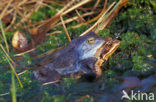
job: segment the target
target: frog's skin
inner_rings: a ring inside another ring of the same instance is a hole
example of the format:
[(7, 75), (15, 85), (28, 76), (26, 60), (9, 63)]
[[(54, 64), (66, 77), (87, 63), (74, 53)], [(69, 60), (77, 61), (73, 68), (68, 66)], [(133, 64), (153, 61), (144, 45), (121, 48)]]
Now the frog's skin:
[(119, 47), (120, 41), (116, 40), (111, 39), (113, 38), (107, 37), (105, 39), (103, 38), (98, 36), (93, 32), (91, 32), (83, 36), (73, 40), (65, 47), (55, 52), (51, 55), (46, 58), (40, 63), (39, 68), (40, 66), (39, 70), (34, 71), (34, 75), (36, 79), (37, 79), (44, 82), (55, 80), (56, 77), (59, 77), (59, 75), (69, 75), (67, 74), (82, 72), (88, 74), (92, 73), (96, 75), (96, 76), (100, 76), (102, 72), (100, 66), (101, 68), (102, 63), (106, 61), (111, 54)]

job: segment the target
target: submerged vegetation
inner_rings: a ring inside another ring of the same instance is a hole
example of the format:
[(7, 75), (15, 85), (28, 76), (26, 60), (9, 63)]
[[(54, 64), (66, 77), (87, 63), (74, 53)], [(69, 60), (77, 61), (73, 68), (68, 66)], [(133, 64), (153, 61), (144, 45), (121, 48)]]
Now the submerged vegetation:
[[(153, 84), (156, 84), (156, 0), (129, 0), (127, 4), (121, 9), (116, 16), (112, 21), (109, 26), (101, 30), (97, 33), (102, 37), (109, 36), (113, 38), (117, 38), (121, 40), (121, 44), (119, 48), (108, 60), (102, 67), (103, 69), (103, 74), (99, 80), (91, 82), (85, 81), (80, 81), (76, 79), (72, 78), (63, 78), (63, 80), (55, 84), (45, 85), (37, 80), (33, 80), (32, 66), (39, 62), (39, 60), (43, 58), (44, 55), (50, 53), (55, 49), (65, 45), (69, 42), (61, 22), (53, 25), (49, 31), (45, 38), (44, 43), (40, 44), (37, 44), (35, 52), (37, 56), (32, 56), (27, 53), (15, 57), (15, 55), (19, 53), (12, 47), (11, 42), (14, 33), (18, 30), (24, 33), (29, 41), (31, 43), (31, 38), (35, 32), (30, 30), (30, 28), (34, 28), (39, 25), (40, 27), (48, 19), (52, 17), (58, 13), (66, 4), (68, 0), (65, 0), (66, 3), (61, 3), (61, 0), (56, 0), (50, 3), (45, 1), (44, 5), (43, 5), (37, 9), (32, 14), (27, 22), (21, 23), (22, 16), (19, 12), (16, 19), (8, 29), (8, 23), (2, 18), (2, 23), (0, 38), (0, 42), (10, 57), (17, 64), (15, 66), (11, 64), (11, 68), (10, 67), (8, 61), (10, 61), (1, 48), (0, 53), (0, 102), (9, 102), (11, 101), (16, 102), (16, 98), (18, 102), (73, 102), (105, 102), (114, 100), (118, 102), (120, 97), (115, 93), (118, 88), (124, 89), (125, 84), (127, 82), (123, 83), (117, 78), (122, 77), (121, 79), (128, 80), (124, 77), (134, 76), (141, 80), (147, 79), (150, 84), (152, 84), (152, 87), (147, 87), (146, 91), (151, 90), (155, 95), (155, 101), (156, 99), (156, 89)], [(98, 10), (81, 19), (72, 20), (72, 23), (67, 23), (66, 26), (71, 39), (77, 38), (94, 24), (94, 22), (88, 23), (78, 27), (79, 22), (85, 22), (90, 20), (95, 17), (101, 12), (103, 8), (104, 0), (96, 0), (100, 2), (95, 6), (95, 1), (88, 3), (77, 10), (80, 13), (71, 12), (67, 15), (63, 17), (63, 21), (71, 20), (69, 18), (77, 16), (78, 14), (83, 15), (84, 13), (92, 11), (93, 8)], [(33, 8), (31, 2), (27, 4), (27, 6), (22, 8), (27, 8), (26, 13)], [(14, 82), (14, 71), (10, 70), (14, 67), (16, 67), (17, 74)], [(106, 5), (110, 5), (116, 0), (110, 0)], [(136, 80), (130, 79), (131, 83), (136, 83)], [(150, 77), (155, 78), (153, 83), (149, 77)], [(4, 29), (5, 35), (2, 33)], [(135, 89), (138, 90), (139, 86)], [(144, 86), (148, 86), (146, 83)], [(127, 102), (133, 102), (132, 100)], [(33, 34), (31, 36), (30, 32)], [(22, 83), (23, 89), (21, 86)], [(19, 80), (17, 79), (19, 76)]]

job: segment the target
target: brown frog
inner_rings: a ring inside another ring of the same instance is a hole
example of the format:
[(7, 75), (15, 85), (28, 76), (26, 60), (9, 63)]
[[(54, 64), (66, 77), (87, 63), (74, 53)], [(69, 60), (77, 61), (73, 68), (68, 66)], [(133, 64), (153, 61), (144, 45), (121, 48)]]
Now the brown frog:
[(109, 56), (113, 54), (115, 50), (119, 47), (120, 43), (120, 41), (118, 40), (113, 40), (113, 39), (109, 37), (103, 38), (98, 36), (93, 32), (91, 32), (83, 36), (73, 40), (65, 47), (57, 51), (56, 51), (51, 55), (50, 55), (41, 61), (41, 63), (36, 67), (40, 67), (39, 70), (34, 71), (34, 74), (35, 78), (41, 81), (46, 82), (56, 80), (56, 76), (57, 78), (60, 76), (64, 75), (68, 75), (72, 73), (78, 73), (78, 72), (82, 73), (91, 74), (95, 74), (97, 77), (101, 75), (102, 73), (101, 68), (100, 68), (104, 61), (105, 63), (109, 57)]

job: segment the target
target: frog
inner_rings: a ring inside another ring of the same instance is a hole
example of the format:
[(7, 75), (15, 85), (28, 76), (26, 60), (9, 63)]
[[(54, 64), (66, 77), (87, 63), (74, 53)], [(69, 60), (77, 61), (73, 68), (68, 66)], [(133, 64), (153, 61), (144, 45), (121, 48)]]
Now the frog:
[(97, 77), (101, 76), (102, 75), (102, 71), (101, 67), (103, 63), (107, 61), (110, 56), (116, 51), (120, 44), (120, 41), (116, 39), (111, 39), (113, 38), (109, 37), (104, 38), (99, 36), (93, 32), (90, 32), (86, 34), (86, 35), (78, 37), (79, 38), (74, 39), (64, 47), (54, 52), (43, 59), (38, 65), (38, 70), (33, 71), (35, 79), (39, 80), (43, 82), (48, 82), (56, 80), (60, 78), (63, 76), (69, 75), (73, 73), (77, 73), (94, 75)]

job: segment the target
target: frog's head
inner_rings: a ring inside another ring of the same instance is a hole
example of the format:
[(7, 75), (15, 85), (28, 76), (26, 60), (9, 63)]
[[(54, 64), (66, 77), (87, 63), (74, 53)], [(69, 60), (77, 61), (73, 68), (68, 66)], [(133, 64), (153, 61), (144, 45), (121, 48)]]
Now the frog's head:
[(119, 46), (120, 45), (120, 41), (115, 39), (113, 41), (113, 39), (109, 37), (104, 38), (97, 36), (94, 32), (93, 34), (92, 32), (82, 37), (85, 39), (81, 40), (79, 39), (80, 43), (79, 41), (79, 46), (76, 47), (78, 52), (79, 52), (79, 60), (83, 60), (91, 58), (93, 58), (97, 60), (93, 63), (93, 67), (89, 68), (90, 69), (92, 70), (88, 70), (84, 69), (87, 70), (84, 72), (88, 73), (92, 73), (96, 75), (96, 76), (100, 76), (102, 73), (100, 66), (101, 67), (104, 61), (105, 62), (116, 50)]
[(95, 33), (91, 32), (81, 38), (81, 40), (79, 39), (80, 42), (79, 43), (77, 47), (76, 48), (80, 55), (80, 60), (86, 59), (91, 57), (95, 57), (99, 59), (99, 58), (104, 59), (108, 59), (109, 56), (113, 54), (115, 50), (119, 47), (120, 43), (120, 41), (118, 40), (113, 40), (112, 38), (108, 37), (105, 38), (105, 39), (96, 35)]
[(80, 45), (76, 47), (77, 52), (78, 51), (80, 59), (79, 57), (80, 60), (86, 59), (91, 57), (95, 57), (94, 56), (96, 52), (105, 42), (105, 40), (101, 37), (97, 36), (95, 33), (91, 32), (79, 38), (78, 44), (76, 45)]

